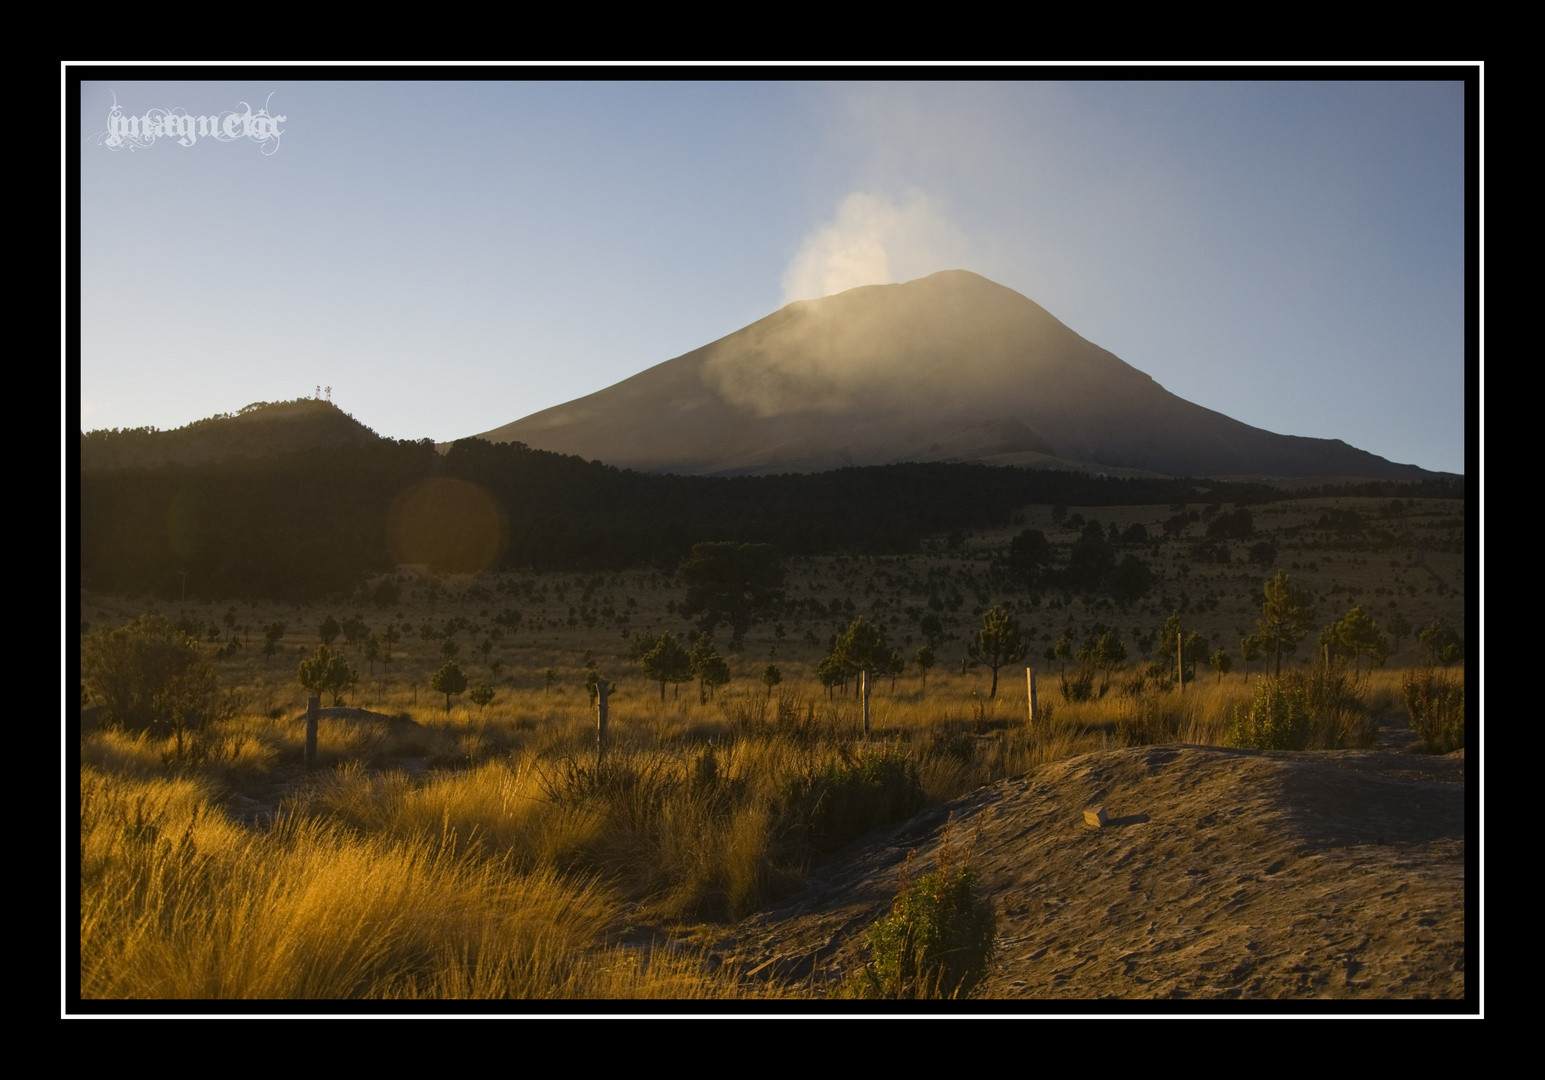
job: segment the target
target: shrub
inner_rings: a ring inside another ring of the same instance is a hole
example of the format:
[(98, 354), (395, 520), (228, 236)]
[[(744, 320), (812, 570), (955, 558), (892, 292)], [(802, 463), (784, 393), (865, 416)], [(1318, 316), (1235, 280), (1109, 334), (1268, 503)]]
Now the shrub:
[(910, 855), (902, 876), (902, 886), (889, 915), (869, 929), (871, 960), (846, 987), (853, 996), (895, 999), (943, 998), (953, 999), (967, 996), (987, 974), (996, 949), (996, 913), (992, 900), (978, 895), (974, 871), (965, 859), (956, 864), (947, 828), (939, 850), (939, 867), (909, 887)]
[(1413, 671), (1406, 672), (1402, 680), (1402, 688), (1412, 728), (1421, 739), (1424, 751), (1441, 754), (1464, 748), (1464, 686), (1462, 680), (1452, 679), (1429, 664)]
[(102, 704), (105, 723), (129, 730), (173, 730), (177, 737), (179, 760), (184, 754), (184, 732), (198, 730), (207, 723), (233, 714), (236, 700), (220, 692), (215, 674), (193, 639), (159, 615), (148, 614), (118, 629), (101, 627), (83, 640), (81, 682), (92, 699)]
[(1237, 705), (1225, 746), (1298, 751), (1307, 747), (1310, 735), (1310, 710), (1307, 692), (1303, 686), (1289, 679), (1273, 678), (1258, 684), (1252, 704), (1247, 708)]

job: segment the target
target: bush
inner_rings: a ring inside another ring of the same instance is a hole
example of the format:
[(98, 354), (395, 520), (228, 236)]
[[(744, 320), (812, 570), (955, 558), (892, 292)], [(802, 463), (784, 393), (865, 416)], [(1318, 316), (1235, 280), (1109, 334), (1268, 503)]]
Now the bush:
[(940, 845), (938, 870), (924, 875), (915, 885), (907, 886), (910, 856), (890, 915), (870, 928), (871, 961), (848, 982), (846, 992), (854, 996), (893, 999), (946, 998), (966, 997), (988, 973), (996, 948), (996, 912), (992, 901), (977, 894), (974, 870), (963, 860), (957, 866), (947, 832)]
[(1248, 708), (1237, 705), (1225, 746), (1283, 750), (1301, 750), (1307, 747), (1310, 735), (1310, 706), (1305, 688), (1289, 679), (1273, 678), (1258, 684), (1253, 702)]
[(1377, 724), (1363, 696), (1363, 684), (1348, 673), (1344, 662), (1335, 661), (1328, 665), (1319, 665), (1306, 672), (1290, 672), (1278, 678), (1268, 678), (1257, 686), (1253, 703), (1247, 708), (1236, 707), (1225, 744), (1230, 746), (1286, 750), (1368, 748), (1377, 744)]
[(81, 680), (91, 699), (103, 705), (103, 722), (130, 731), (175, 730), (181, 743), (182, 733), (229, 714), (233, 702), (220, 692), (215, 674), (194, 640), (161, 616), (148, 614), (118, 629), (103, 627), (87, 636), (83, 642)]
[(1402, 688), (1412, 729), (1422, 740), (1423, 749), (1430, 753), (1444, 754), (1464, 747), (1464, 686), (1462, 680), (1452, 679), (1445, 673), (1437, 672), (1431, 664), (1406, 672), (1402, 680)]

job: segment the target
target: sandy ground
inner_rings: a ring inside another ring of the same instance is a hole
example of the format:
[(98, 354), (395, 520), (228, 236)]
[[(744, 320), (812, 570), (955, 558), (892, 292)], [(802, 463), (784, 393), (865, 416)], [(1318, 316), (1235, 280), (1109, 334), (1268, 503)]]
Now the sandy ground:
[[(834, 986), (865, 956), (866, 928), (887, 913), (909, 850), (917, 871), (931, 870), (946, 823), (956, 842), (975, 838), (972, 863), (997, 907), (1000, 954), (978, 998), (1040, 1001), (1198, 999), (1204, 1001), (1354, 999), (1360, 1012), (1381, 1001), (1466, 998), (1466, 768), (1462, 753), (1447, 758), (1377, 751), (1287, 753), (1179, 745), (1125, 748), (1074, 757), (992, 785), (954, 803), (868, 837), (813, 869), (805, 890), (786, 905), (754, 916), (710, 943), (716, 958), (762, 975)], [(1092, 829), (1082, 812), (1104, 806), (1109, 824)]]

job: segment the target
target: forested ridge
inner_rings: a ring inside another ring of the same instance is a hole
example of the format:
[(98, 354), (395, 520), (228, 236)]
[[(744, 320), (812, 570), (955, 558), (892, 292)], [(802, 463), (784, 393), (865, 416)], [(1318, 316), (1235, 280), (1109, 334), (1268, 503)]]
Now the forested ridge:
[(234, 413), (217, 414), (168, 431), (151, 427), (94, 430), (80, 433), (80, 468), (84, 471), (157, 466), (169, 463), (195, 464), (239, 457), (260, 458), (300, 449), (321, 449), (376, 441), (378, 435), (330, 402), (312, 398), (281, 402), (255, 402)]
[[(774, 476), (722, 478), (643, 474), (514, 444), (462, 439), (441, 456), (431, 442), (382, 439), (356, 445), (301, 450), (269, 457), (81, 472), (80, 477), (80, 563), (83, 586), (102, 591), (177, 596), (185, 578), (189, 595), (300, 598), (351, 592), (369, 575), (388, 572), (396, 562), (387, 537), (394, 498), (433, 477), (468, 482), (488, 494), (500, 520), (500, 538), (491, 562), (484, 566), (440, 565), (430, 569), (452, 572), (480, 569), (598, 570), (647, 565), (673, 570), (697, 541), (722, 540), (770, 543), (786, 554), (915, 552), (926, 538), (1007, 524), (1014, 509), (1030, 503), (1098, 506), (1210, 501), (1254, 503), (1283, 497), (1271, 487), (1178, 479), (1125, 479), (974, 464), (915, 463)], [(1387, 495), (1429, 485), (1377, 484)]]

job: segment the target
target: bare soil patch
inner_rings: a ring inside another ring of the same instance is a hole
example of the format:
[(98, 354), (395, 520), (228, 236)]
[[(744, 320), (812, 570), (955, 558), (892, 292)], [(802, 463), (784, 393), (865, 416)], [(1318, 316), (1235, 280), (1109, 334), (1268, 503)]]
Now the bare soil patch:
[[(789, 904), (748, 919), (713, 944), (716, 956), (759, 975), (834, 987), (864, 956), (867, 927), (887, 912), (909, 850), (921, 871), (930, 868), (948, 820), (957, 841), (976, 834), (973, 858), (982, 886), (998, 905), (1000, 955), (978, 997), (1002, 999), (1460, 1000), (1466, 996), (1465, 909), (1465, 762), (1461, 753), (1446, 758), (1372, 751), (1290, 753), (1175, 745), (1126, 748), (1081, 755), (997, 783), (850, 847), (812, 870), (806, 889)], [(1082, 811), (1104, 806), (1110, 823), (1102, 829), (1086, 826)]]

